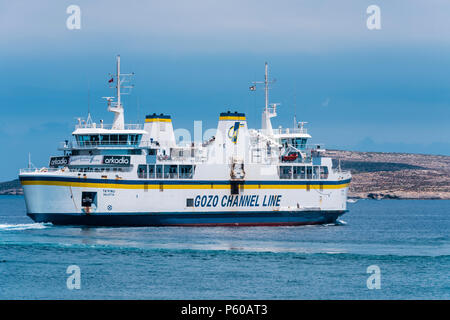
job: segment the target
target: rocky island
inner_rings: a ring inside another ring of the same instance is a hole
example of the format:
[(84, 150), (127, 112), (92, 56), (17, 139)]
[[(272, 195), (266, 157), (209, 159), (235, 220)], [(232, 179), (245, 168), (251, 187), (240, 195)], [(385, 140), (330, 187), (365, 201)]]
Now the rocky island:
[[(334, 166), (340, 166), (342, 170), (350, 170), (352, 174), (352, 180), (349, 191), (349, 198), (396, 199), (450, 199), (450, 156), (400, 153), (366, 152), (327, 150), (324, 154), (333, 158)], [(0, 183), (0, 195), (23, 195), (23, 190), (18, 179)]]
[(349, 191), (349, 198), (395, 199), (450, 199), (450, 156), (400, 153), (363, 152), (331, 150), (327, 150), (326, 154), (334, 159), (335, 166), (340, 165), (343, 170), (350, 170), (352, 174), (352, 180)]

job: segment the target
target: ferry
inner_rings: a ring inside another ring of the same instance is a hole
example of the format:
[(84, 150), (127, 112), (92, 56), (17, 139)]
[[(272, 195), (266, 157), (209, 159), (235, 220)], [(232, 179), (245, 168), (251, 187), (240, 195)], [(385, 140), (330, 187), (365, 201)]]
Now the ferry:
[(171, 116), (163, 113), (151, 113), (146, 115), (144, 124), (125, 124), (121, 94), (128, 93), (130, 74), (120, 74), (120, 56), (117, 56), (116, 69), (109, 82), (116, 93), (116, 97), (106, 97), (108, 110), (115, 115), (111, 125), (93, 122), (89, 114), (86, 120), (79, 119), (72, 134), (72, 139), (60, 143), (58, 150), (62, 153), (50, 157), (48, 167), (38, 168), (30, 167), (20, 170), (19, 178), (24, 190), (27, 215), (36, 222), (52, 223), (56, 225), (107, 226), (290, 226), (335, 223), (338, 217), (347, 212), (347, 193), (352, 174), (333, 165), (332, 159), (325, 156), (323, 146), (307, 144), (310, 137), (303, 121), (296, 123), (293, 128), (272, 127), (271, 119), (277, 116), (277, 104), (269, 103), (269, 76), (266, 62), (264, 81), (252, 81), (251, 91), (264, 85), (265, 103), (262, 113), (260, 129), (248, 129), (246, 114), (228, 111), (219, 113), (216, 134), (205, 141), (177, 141)]

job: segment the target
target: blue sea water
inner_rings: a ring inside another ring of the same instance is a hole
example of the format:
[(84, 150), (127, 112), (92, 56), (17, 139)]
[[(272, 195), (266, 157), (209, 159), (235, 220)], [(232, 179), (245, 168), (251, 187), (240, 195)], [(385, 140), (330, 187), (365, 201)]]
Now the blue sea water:
[[(0, 196), (0, 299), (450, 299), (450, 200), (362, 200), (349, 204), (350, 212), (343, 216), (340, 225), (288, 227), (219, 227), (97, 228), (65, 227), (34, 223), (26, 216), (24, 200), (22, 196)], [(71, 265), (78, 265), (81, 271), (81, 289), (67, 289), (67, 268)], [(367, 286), (367, 267), (377, 265), (381, 272), (381, 288), (369, 290)]]

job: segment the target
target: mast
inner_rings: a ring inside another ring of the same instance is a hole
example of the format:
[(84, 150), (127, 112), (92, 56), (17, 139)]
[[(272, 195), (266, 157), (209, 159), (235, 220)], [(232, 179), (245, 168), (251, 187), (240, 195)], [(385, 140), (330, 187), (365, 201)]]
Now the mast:
[[(121, 84), (129, 82), (129, 77), (133, 76), (135, 73), (125, 74), (121, 74), (120, 67), (120, 55), (117, 55), (116, 66), (116, 73), (115, 78), (116, 76), (116, 95), (117, 101), (115, 102), (111, 101), (114, 99), (111, 97), (104, 97), (108, 102), (108, 110), (114, 113), (115, 115), (112, 127), (112, 129), (118, 130), (122, 130), (125, 128), (124, 119), (124, 111), (121, 100), (121, 94), (128, 94), (131, 92), (121, 92), (121, 88), (131, 89), (135, 86), (131, 85), (123, 85)], [(110, 82), (114, 82), (114, 75), (110, 81)]]
[(121, 86), (120, 79), (120, 55), (118, 55), (117, 58), (117, 62), (116, 66), (117, 72), (117, 86), (116, 84), (117, 92), (117, 107), (121, 107), (121, 99), (120, 84)]
[(269, 98), (268, 96), (269, 92), (268, 83), (268, 64), (269, 63), (265, 62), (265, 95), (265, 110), (269, 109), (268, 108)]
[(262, 121), (261, 128), (264, 134), (271, 136), (273, 135), (273, 131), (270, 119), (276, 116), (276, 108), (277, 104), (269, 105), (269, 84), (274, 82), (276, 80), (269, 80), (268, 64), (269, 63), (265, 62), (265, 74), (264, 81), (252, 81), (253, 85), (250, 90), (254, 91), (257, 84), (264, 84), (265, 94), (265, 105), (264, 110), (262, 116)]

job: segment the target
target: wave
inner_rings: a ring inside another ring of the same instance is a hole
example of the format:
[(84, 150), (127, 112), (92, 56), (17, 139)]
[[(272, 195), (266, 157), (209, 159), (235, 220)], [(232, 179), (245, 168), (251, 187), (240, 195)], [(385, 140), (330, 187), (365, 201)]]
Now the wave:
[(0, 224), (0, 231), (19, 231), (24, 230), (39, 229), (43, 229), (47, 228), (53, 225), (50, 223), (30, 223), (26, 224)]
[(4, 249), (10, 250), (13, 248), (26, 248), (34, 250), (45, 250), (47, 253), (50, 250), (68, 250), (83, 251), (85, 250), (121, 254), (158, 255), (194, 255), (199, 257), (203, 255), (241, 255), (264, 256), (288, 256), (294, 258), (306, 259), (308, 257), (326, 258), (326, 257), (336, 260), (386, 260), (393, 261), (397, 260), (401, 261), (405, 260), (428, 259), (443, 259), (448, 262), (450, 255), (446, 252), (431, 254), (426, 254), (407, 252), (398, 253), (386, 252), (370, 252), (358, 251), (352, 252), (348, 250), (336, 248), (291, 248), (260, 245), (246, 246), (239, 246), (215, 244), (211, 244), (184, 246), (177, 244), (155, 244), (151, 245), (145, 244), (123, 244), (102, 242), (102, 243), (77, 243), (47, 242), (11, 241), (4, 242), (0, 241), (0, 251)]

